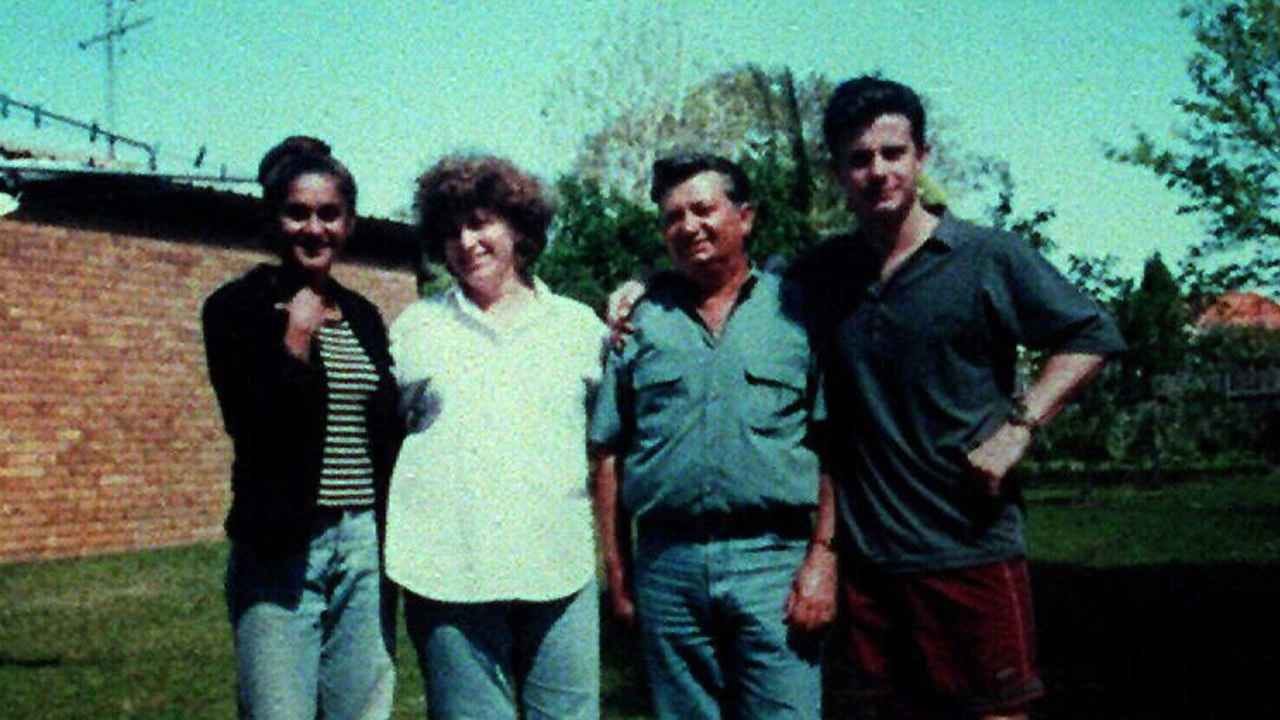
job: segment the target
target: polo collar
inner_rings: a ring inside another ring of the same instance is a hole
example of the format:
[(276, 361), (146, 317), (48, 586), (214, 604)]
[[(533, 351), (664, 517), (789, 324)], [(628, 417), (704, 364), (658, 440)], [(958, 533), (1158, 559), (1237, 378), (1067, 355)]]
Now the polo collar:
[[(692, 308), (694, 304), (694, 299), (698, 294), (696, 285), (690, 279), (679, 273), (672, 270), (671, 275), (674, 287), (682, 304)], [(739, 289), (737, 304), (740, 304), (750, 296), (762, 275), (762, 271), (755, 263), (751, 263), (748, 268), (748, 275)]]
[(949, 210), (945, 210), (941, 216), (939, 222), (927, 240), (926, 244), (934, 242), (939, 243), (950, 250), (954, 250), (971, 240), (964, 223), (954, 216)]

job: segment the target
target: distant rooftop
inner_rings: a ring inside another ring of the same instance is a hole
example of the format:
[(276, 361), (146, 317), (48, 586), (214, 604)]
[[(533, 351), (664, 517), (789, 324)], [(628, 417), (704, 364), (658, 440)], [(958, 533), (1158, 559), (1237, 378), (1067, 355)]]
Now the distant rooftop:
[(1196, 328), (1205, 330), (1222, 327), (1253, 327), (1271, 330), (1280, 330), (1280, 304), (1265, 296), (1255, 292), (1228, 292), (1218, 297), (1195, 321)]

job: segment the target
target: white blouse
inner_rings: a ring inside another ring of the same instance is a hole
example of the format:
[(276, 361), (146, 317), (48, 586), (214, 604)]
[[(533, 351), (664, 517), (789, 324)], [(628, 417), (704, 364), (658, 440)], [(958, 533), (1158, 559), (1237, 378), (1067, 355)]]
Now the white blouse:
[(389, 577), (415, 594), (446, 602), (558, 599), (581, 589), (595, 571), (594, 533), (588, 482), (586, 434), (590, 398), (600, 379), (605, 326), (586, 305), (551, 293), (542, 282), (536, 280), (534, 297), (511, 322), (497, 326), (456, 287), (410, 305), (390, 327), (391, 352), (410, 428), (391, 477), (387, 524), (386, 565)]

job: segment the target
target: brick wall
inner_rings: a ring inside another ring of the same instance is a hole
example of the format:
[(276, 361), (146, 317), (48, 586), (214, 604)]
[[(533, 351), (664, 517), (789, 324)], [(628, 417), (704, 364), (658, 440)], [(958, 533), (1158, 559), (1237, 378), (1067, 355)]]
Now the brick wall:
[[(268, 257), (259, 252), (191, 241), (176, 242), (0, 219), (0, 562), (78, 556), (186, 543), (222, 537), (221, 523), (227, 506), (230, 447), (207, 379), (199, 320), (200, 303), (214, 288)], [(413, 273), (347, 262), (335, 272), (343, 282), (375, 302), (389, 321), (416, 296)]]

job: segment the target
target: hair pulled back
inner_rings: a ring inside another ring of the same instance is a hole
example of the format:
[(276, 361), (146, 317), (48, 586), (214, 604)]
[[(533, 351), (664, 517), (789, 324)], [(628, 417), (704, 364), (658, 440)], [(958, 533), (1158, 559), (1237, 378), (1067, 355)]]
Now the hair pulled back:
[(330, 146), (322, 140), (309, 136), (295, 135), (287, 138), (266, 152), (259, 164), (257, 179), (262, 188), (264, 205), (270, 218), (278, 215), (289, 192), (289, 188), (298, 177), (308, 174), (318, 174), (330, 176), (335, 180), (339, 193), (346, 203), (348, 212), (354, 217), (356, 211), (357, 189), (354, 178), (345, 165), (332, 156)]

